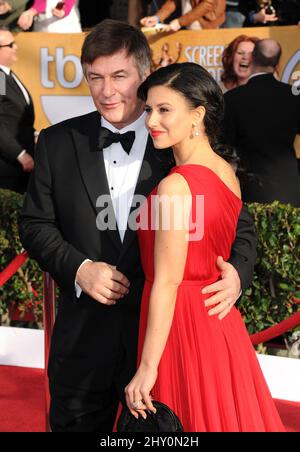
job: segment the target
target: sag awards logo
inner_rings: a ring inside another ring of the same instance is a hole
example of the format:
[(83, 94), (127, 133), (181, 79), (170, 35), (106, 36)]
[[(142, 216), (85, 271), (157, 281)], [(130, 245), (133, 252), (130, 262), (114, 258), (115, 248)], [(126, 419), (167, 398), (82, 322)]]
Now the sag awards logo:
[(206, 68), (207, 70), (213, 77), (217, 82), (220, 82), (223, 69), (221, 62), (221, 58), (224, 50), (224, 45), (208, 45), (206, 46), (187, 46), (185, 49), (185, 56), (188, 62), (196, 63)]
[(287, 63), (284, 69), (282, 76), (281, 81), (287, 83), (291, 83), (292, 91), (293, 95), (299, 95), (300, 93), (300, 71), (295, 69), (300, 62), (300, 49), (298, 49), (292, 56)]

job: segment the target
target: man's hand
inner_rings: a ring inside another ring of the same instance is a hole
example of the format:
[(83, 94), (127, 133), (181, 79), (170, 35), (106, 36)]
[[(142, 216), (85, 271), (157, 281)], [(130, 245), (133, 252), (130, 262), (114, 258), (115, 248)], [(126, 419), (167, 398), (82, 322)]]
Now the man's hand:
[(116, 267), (103, 262), (92, 262), (88, 261), (79, 268), (76, 277), (76, 282), (85, 293), (100, 303), (108, 305), (112, 305), (116, 304), (116, 300), (122, 298), (129, 292), (128, 288), (130, 284), (125, 275), (115, 269)]
[(0, 4), (0, 15), (2, 15), (7, 14), (7, 13), (12, 11), (12, 7), (5, 1), (1, 1)]
[(17, 158), (19, 162), (22, 166), (24, 172), (30, 172), (33, 170), (34, 166), (34, 161), (30, 154), (29, 155), (26, 151), (23, 155)]
[(266, 24), (268, 22), (273, 22), (278, 20), (278, 18), (276, 15), (276, 13), (268, 14), (266, 12), (266, 8), (263, 8), (257, 13), (253, 15), (253, 19), (254, 23), (262, 23)]
[(223, 260), (223, 258), (219, 256), (217, 259), (217, 265), (221, 272), (221, 277), (222, 279), (202, 289), (202, 293), (206, 294), (209, 293), (216, 292), (213, 296), (205, 300), (205, 306), (218, 305), (208, 311), (209, 315), (219, 314), (218, 318), (221, 320), (223, 318), (228, 314), (240, 295), (241, 287), (240, 279), (238, 273), (233, 265)]

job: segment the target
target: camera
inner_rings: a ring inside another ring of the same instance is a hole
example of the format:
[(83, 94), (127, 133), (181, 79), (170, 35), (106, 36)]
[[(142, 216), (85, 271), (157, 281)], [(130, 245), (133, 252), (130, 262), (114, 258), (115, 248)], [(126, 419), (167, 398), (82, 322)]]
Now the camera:
[(266, 14), (276, 14), (276, 10), (275, 9), (272, 5), (268, 5), (266, 9), (265, 10)]
[(62, 1), (59, 1), (61, 2), (58, 2), (55, 8), (59, 10), (62, 10), (64, 7), (64, 3), (66, 2)]

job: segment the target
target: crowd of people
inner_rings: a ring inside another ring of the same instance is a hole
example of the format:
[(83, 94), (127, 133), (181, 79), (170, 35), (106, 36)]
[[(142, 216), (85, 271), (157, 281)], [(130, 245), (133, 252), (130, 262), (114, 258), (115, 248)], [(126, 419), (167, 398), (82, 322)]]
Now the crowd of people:
[(300, 0), (146, 0), (101, 0), (101, 8), (98, 3), (90, 0), (0, 0), (0, 26), (7, 25), (12, 32), (19, 31), (79, 32), (83, 29), (88, 29), (105, 18), (122, 19), (135, 26), (141, 25), (145, 27), (151, 27), (164, 22), (165, 30), (176, 31), (182, 28), (187, 29), (201, 29), (249, 27), (279, 25), (294, 25), (300, 22)]
[[(85, 28), (80, 21), (81, 4), (74, 0), (60, 2), (50, 0), (18, 1), (0, 1), (0, 14), (11, 29), (0, 27), (0, 76), (5, 78), (6, 91), (0, 97), (0, 187), (26, 194), (19, 222), (19, 233), (24, 248), (55, 280), (61, 289), (52, 341), (48, 371), (51, 398), (50, 417), (52, 431), (77, 431), (110, 432), (113, 428), (120, 400), (137, 419), (156, 411), (151, 398), (164, 402), (180, 417), (185, 431), (284, 431), (283, 427), (260, 369), (245, 327), (235, 304), (251, 282), (256, 256), (256, 240), (253, 221), (242, 201), (269, 203), (276, 199), (300, 207), (300, 180), (294, 146), (295, 137), (300, 131), (300, 97), (293, 94), (290, 86), (277, 80), (282, 47), (274, 40), (240, 34), (225, 48), (222, 58), (224, 71), (219, 85), (202, 66), (192, 63), (181, 63), (169, 58), (166, 43), (164, 63), (151, 71), (151, 52), (145, 36), (138, 28), (121, 21), (106, 19), (85, 36), (81, 57), (82, 68), (97, 111), (59, 123), (40, 132), (35, 152), (34, 108), (30, 93), (12, 69), (18, 50), (12, 30), (69, 32)], [(148, 27), (166, 21), (169, 30), (229, 27), (250, 24), (287, 24), (290, 17), (297, 25), (299, 17), (282, 8), (282, 2), (251, 2), (214, 0), (192, 1), (158, 0), (154, 2), (127, 2), (130, 21)], [(151, 194), (179, 199), (190, 196), (191, 205), (178, 204), (174, 210), (174, 224), (166, 230), (158, 220), (156, 231), (152, 229), (152, 215), (164, 215), (165, 204), (154, 210)], [(204, 237), (193, 241), (188, 219), (197, 212), (196, 199), (199, 194), (205, 198)], [(131, 228), (131, 209), (135, 195), (146, 199), (139, 212), (139, 230)], [(100, 197), (109, 200), (104, 217)], [(236, 174), (244, 174), (240, 184)]]

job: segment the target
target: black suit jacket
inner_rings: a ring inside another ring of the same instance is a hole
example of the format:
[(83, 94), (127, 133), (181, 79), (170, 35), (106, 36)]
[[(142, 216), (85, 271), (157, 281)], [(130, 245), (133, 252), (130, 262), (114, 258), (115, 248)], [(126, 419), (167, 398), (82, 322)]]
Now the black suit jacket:
[[(144, 281), (136, 232), (127, 229), (122, 245), (117, 229), (99, 231), (96, 227), (96, 219), (103, 207), (96, 207), (98, 196), (105, 194), (110, 197), (102, 152), (97, 151), (97, 147), (100, 125), (100, 115), (95, 112), (84, 116), (65, 121), (41, 132), (36, 153), (35, 168), (30, 181), (20, 221), (20, 237), (24, 246), (39, 263), (42, 269), (49, 272), (60, 286), (61, 294), (52, 341), (49, 368), (49, 376), (53, 381), (75, 387), (101, 389), (109, 387), (113, 381), (117, 357), (121, 350), (125, 351), (124, 370), (123, 375), (117, 383), (123, 389), (134, 373), (136, 365), (139, 307)], [(74, 284), (78, 266), (87, 258), (115, 265), (131, 282), (129, 294), (112, 307), (100, 304), (83, 293), (78, 300), (75, 295)], [(147, 195), (169, 171), (174, 162), (171, 151), (155, 151), (149, 138), (134, 194)], [(244, 285), (248, 284), (251, 278), (255, 256), (255, 237), (251, 220), (244, 211), (240, 218), (238, 238), (231, 261), (239, 264)], [(104, 214), (102, 219), (98, 216), (100, 227), (105, 218)]]
[(1, 77), (5, 76), (6, 94), (0, 96), (0, 186), (2, 188), (1, 181), (5, 178), (11, 181), (8, 187), (6, 183), (4, 188), (10, 188), (14, 190), (23, 192), (26, 187), (28, 179), (28, 174), (24, 173), (20, 164), (16, 159), (20, 152), (24, 149), (33, 156), (34, 148), (34, 108), (32, 100), (28, 91), (30, 102), (28, 105), (23, 94), (18, 86), (0, 69)]
[(236, 148), (237, 152), (241, 159), (241, 164), (249, 174), (254, 174), (253, 180), (249, 179), (242, 190), (244, 200), (252, 202), (271, 202), (276, 199), (296, 205), (300, 205), (300, 182), (294, 145), (296, 134), (300, 132), (300, 96), (294, 95), (290, 85), (277, 81), (272, 74), (262, 74), (249, 79), (248, 83), (225, 93), (225, 141)]

